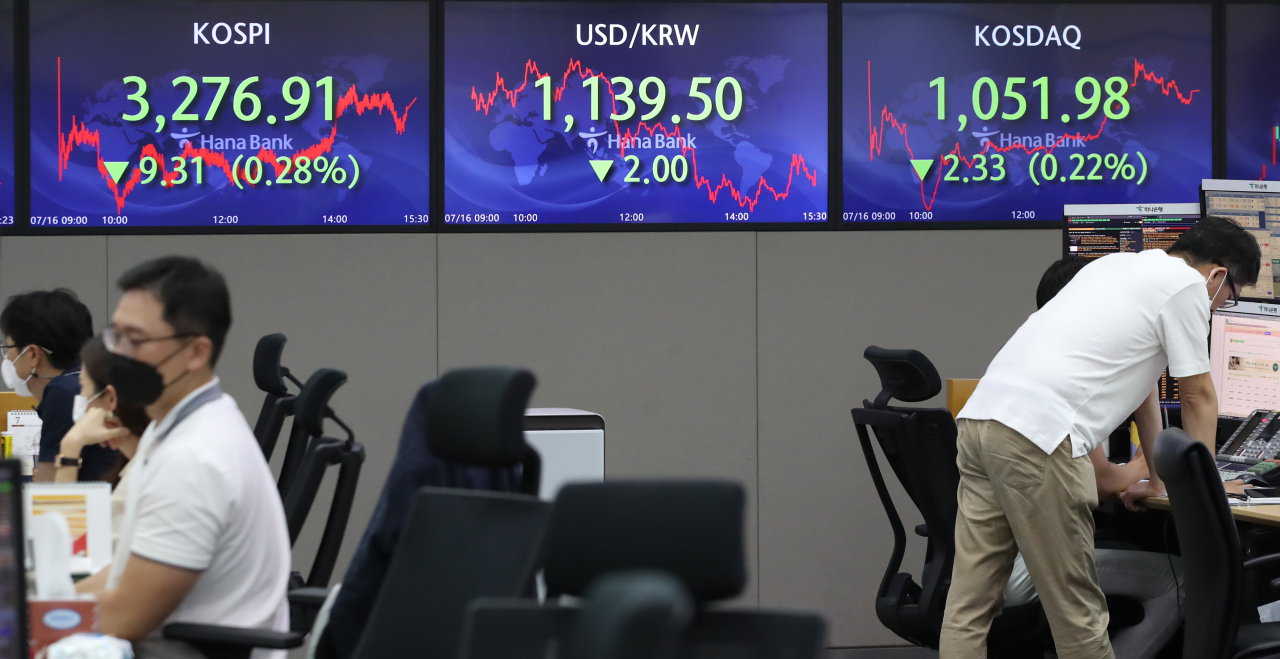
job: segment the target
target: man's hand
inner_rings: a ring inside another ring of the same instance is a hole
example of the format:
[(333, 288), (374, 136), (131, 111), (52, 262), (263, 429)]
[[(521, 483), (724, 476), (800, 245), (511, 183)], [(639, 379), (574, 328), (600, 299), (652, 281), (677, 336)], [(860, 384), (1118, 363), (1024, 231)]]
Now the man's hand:
[(1129, 488), (1120, 496), (1127, 509), (1134, 511), (1146, 511), (1145, 499), (1154, 496), (1161, 496), (1165, 494), (1164, 489), (1156, 490), (1152, 485), (1150, 481), (1140, 481)]

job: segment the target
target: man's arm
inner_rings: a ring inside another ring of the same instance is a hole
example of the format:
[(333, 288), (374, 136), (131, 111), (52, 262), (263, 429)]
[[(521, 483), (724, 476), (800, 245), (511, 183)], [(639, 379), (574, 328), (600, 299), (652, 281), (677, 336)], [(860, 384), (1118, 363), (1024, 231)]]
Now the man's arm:
[(1130, 487), (1149, 475), (1146, 464), (1141, 454), (1125, 464), (1116, 464), (1109, 461), (1100, 445), (1090, 456), (1094, 469), (1099, 501), (1103, 500), (1124, 492)]
[(1192, 438), (1205, 444), (1209, 449), (1211, 454), (1216, 453), (1216, 440), (1218, 409), (1217, 394), (1208, 372), (1196, 375), (1179, 378), (1179, 395), (1182, 413), (1182, 427)]
[[(1217, 420), (1217, 406), (1216, 391), (1208, 372), (1179, 378), (1179, 397), (1182, 415), (1182, 427), (1192, 438), (1205, 444), (1211, 452), (1215, 452)], [(1165, 487), (1155, 470), (1153, 464), (1149, 463), (1149, 482), (1139, 483), (1126, 491), (1122, 497), (1127, 507), (1133, 510), (1142, 510), (1141, 500), (1151, 496), (1159, 496), (1165, 494)], [(1152, 434), (1149, 439), (1140, 432), (1140, 439), (1145, 456), (1154, 456), (1155, 438)]]
[(194, 587), (202, 573), (157, 562), (132, 554), (116, 589), (94, 592), (99, 601), (99, 632), (131, 641), (141, 640), (155, 630), (173, 613)]

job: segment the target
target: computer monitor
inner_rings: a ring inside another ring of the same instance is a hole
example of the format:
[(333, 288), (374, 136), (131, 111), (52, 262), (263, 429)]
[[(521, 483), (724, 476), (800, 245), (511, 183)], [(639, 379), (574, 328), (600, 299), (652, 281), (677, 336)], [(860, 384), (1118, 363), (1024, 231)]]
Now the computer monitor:
[(1260, 300), (1271, 300), (1275, 298), (1273, 259), (1278, 255), (1273, 255), (1270, 245), (1274, 238), (1280, 241), (1280, 182), (1270, 181), (1226, 180), (1204, 179), (1201, 186), (1201, 204), (1204, 215), (1222, 216), (1234, 220), (1250, 231), (1258, 241), (1262, 254), (1260, 271), (1256, 285), (1244, 288), (1241, 297)]
[(1280, 409), (1280, 305), (1251, 302), (1243, 302), (1234, 308), (1214, 312), (1212, 316), (1210, 339), (1210, 374), (1217, 393), (1220, 417), (1244, 418), (1257, 409)]
[[(1170, 203), (1166, 204), (1070, 204), (1064, 206), (1063, 235), (1064, 256), (1076, 255), (1088, 258), (1095, 258), (1118, 252), (1137, 252), (1149, 249), (1167, 249), (1201, 217), (1199, 205), (1192, 203)], [(1159, 382), (1161, 404), (1167, 406), (1179, 406), (1177, 379), (1169, 377), (1166, 369)]]
[(1172, 203), (1168, 204), (1070, 204), (1064, 206), (1063, 235), (1064, 256), (1073, 255), (1094, 258), (1117, 252), (1137, 252), (1149, 249), (1167, 249), (1201, 217), (1199, 205), (1192, 203)]
[(25, 659), (29, 657), (24, 548), (25, 542), (23, 524), (21, 464), (16, 460), (0, 460), (0, 659)]

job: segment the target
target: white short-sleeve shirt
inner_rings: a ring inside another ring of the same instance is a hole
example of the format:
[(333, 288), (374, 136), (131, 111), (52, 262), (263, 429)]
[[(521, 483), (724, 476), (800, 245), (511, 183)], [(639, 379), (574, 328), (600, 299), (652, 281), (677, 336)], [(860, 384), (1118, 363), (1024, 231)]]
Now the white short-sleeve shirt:
[(1051, 453), (1070, 436), (1073, 458), (1089, 454), (1145, 399), (1167, 365), (1173, 378), (1208, 373), (1209, 299), (1204, 276), (1181, 259), (1158, 249), (1143, 252), (1111, 254), (1086, 265), (1045, 307), (1031, 315), (994, 358), (958, 418), (997, 421), (1028, 438), (1047, 453)]
[(190, 622), (288, 631), (287, 587), (291, 564), (291, 551), (287, 526), (276, 484), (254, 436), (234, 400), (225, 393), (208, 402), (174, 425), (174, 418), (183, 405), (219, 383), (215, 380), (184, 398), (164, 420), (151, 424), (141, 438), (130, 480), (120, 538), (107, 585), (115, 589), (131, 555), (202, 573), (195, 586), (166, 622)]

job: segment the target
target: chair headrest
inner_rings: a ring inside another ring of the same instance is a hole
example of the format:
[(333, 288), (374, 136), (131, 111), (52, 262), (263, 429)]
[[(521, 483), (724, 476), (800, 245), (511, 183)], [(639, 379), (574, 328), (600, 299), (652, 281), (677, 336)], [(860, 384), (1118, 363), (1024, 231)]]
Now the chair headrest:
[(940, 376), (931, 361), (917, 350), (905, 349), (886, 349), (871, 345), (864, 352), (864, 356), (878, 372), (882, 385), (882, 390), (875, 402), (875, 407), (884, 407), (892, 397), (905, 402), (917, 402), (929, 399), (938, 394), (942, 387)]
[(658, 659), (674, 655), (675, 644), (693, 616), (694, 610), (689, 595), (681, 583), (671, 575), (658, 571), (623, 571), (603, 575), (590, 586), (572, 630), (564, 655), (570, 659)]
[[(1182, 428), (1171, 427), (1159, 433), (1154, 451), (1153, 460), (1159, 475), (1168, 484), (1172, 484), (1176, 487), (1180, 485), (1184, 486), (1193, 480), (1192, 466), (1197, 461), (1214, 466), (1213, 457), (1205, 445), (1192, 439)], [(1217, 471), (1215, 466), (1211, 471)]]
[(456, 369), (446, 372), (436, 383), (429, 402), (428, 417), (429, 450), (440, 459), (471, 465), (498, 467), (519, 464), (530, 449), (524, 438), (524, 414), (537, 380), (529, 370), (502, 367)]
[(253, 373), (256, 386), (261, 390), (267, 393), (282, 396), (288, 395), (288, 390), (280, 369), (283, 351), (287, 338), (284, 334), (276, 333), (264, 336), (260, 339), (255, 349), (253, 360)]
[(742, 593), (746, 580), (744, 541), (744, 490), (738, 483), (719, 481), (614, 481), (602, 483), (564, 485), (556, 498), (546, 533), (544, 575), (549, 594), (581, 596), (596, 577), (618, 570), (662, 570), (681, 580), (695, 601), (702, 602), (730, 598)]
[(347, 374), (339, 369), (323, 368), (315, 372), (304, 384), (295, 404), (295, 423), (300, 423), (310, 437), (320, 437), (323, 433), (323, 424), (329, 401), (333, 395), (347, 380)]

